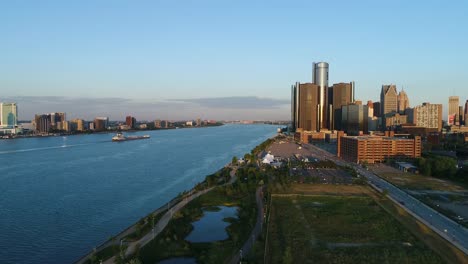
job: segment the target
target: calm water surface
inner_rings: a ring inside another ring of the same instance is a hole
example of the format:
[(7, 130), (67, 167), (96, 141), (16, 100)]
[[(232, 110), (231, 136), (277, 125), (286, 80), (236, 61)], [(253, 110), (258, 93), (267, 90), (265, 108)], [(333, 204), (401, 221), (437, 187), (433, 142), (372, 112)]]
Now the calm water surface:
[(168, 201), (180, 192), (191, 188), (198, 182), (202, 181), (206, 175), (214, 172), (229, 162), (234, 155), (241, 156), (275, 133), (277, 127), (265, 125), (226, 125), (221, 127), (141, 132), (135, 134), (151, 134), (151, 139), (122, 142), (110, 142), (112, 134), (101, 134), (64, 137), (34, 138), (0, 141), (0, 263), (69, 263), (75, 261), (93, 248)]
[(219, 206), (220, 211), (208, 211), (204, 210), (204, 214), (202, 218), (192, 224), (194, 228), (190, 234), (185, 238), (188, 241), (196, 243), (205, 242), (210, 242), (224, 240), (229, 237), (225, 228), (231, 224), (223, 220), (226, 218), (237, 218), (237, 213), (238, 207), (233, 207)]

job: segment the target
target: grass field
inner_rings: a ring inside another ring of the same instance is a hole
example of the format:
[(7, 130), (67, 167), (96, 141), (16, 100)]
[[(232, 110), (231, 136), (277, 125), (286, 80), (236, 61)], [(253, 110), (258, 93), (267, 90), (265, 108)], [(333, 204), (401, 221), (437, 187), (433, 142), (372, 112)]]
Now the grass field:
[(430, 190), (453, 191), (458, 191), (465, 189), (461, 186), (447, 180), (438, 179), (433, 177), (408, 173), (403, 172), (391, 167), (383, 165), (379, 165), (377, 166), (370, 166), (370, 169), (376, 174), (395, 185), (405, 189), (418, 190)]
[(307, 196), (273, 197), (268, 237), (267, 263), (416, 263), (445, 263), (441, 258), (402, 226), (398, 221), (391, 217), (369, 196), (327, 196)]

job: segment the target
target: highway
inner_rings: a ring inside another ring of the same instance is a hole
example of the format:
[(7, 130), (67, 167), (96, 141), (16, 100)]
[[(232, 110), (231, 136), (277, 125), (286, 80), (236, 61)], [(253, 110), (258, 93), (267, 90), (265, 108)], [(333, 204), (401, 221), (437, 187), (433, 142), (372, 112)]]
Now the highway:
[(319, 157), (325, 157), (335, 162), (336, 164), (344, 166), (348, 165), (354, 168), (362, 176), (366, 177), (372, 187), (373, 187), (379, 191), (387, 190), (388, 196), (415, 217), (452, 244), (468, 255), (468, 230), (462, 226), (434, 210), (404, 191), (369, 171), (356, 164), (344, 161), (340, 159), (336, 156), (324, 150), (309, 144), (303, 144), (302, 147), (307, 149)]

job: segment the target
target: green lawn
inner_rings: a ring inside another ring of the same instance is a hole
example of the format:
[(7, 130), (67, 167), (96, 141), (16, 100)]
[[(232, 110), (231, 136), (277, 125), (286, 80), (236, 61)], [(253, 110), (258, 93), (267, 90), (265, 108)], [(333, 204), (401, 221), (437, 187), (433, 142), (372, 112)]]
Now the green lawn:
[(294, 197), (273, 197), (268, 237), (267, 263), (444, 263), (442, 259), (408, 231), (397, 221), (389, 215), (370, 197), (304, 196)]

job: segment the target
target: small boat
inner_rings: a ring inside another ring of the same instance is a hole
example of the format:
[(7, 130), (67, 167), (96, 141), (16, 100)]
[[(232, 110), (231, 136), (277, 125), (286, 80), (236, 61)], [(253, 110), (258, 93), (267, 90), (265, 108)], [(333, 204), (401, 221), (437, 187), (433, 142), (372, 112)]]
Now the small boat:
[(131, 140), (145, 139), (149, 139), (150, 137), (149, 135), (137, 136), (124, 136), (123, 133), (118, 132), (113, 138), (112, 136), (112, 141), (118, 141), (116, 142)]

